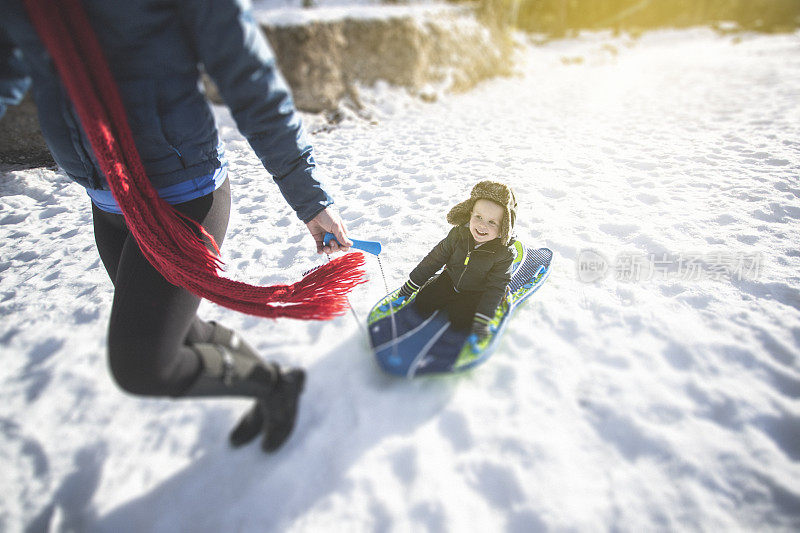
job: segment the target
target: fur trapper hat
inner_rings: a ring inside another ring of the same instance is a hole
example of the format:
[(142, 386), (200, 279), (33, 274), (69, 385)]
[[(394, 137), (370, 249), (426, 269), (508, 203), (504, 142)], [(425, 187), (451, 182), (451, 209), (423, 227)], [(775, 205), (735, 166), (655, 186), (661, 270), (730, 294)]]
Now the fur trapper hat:
[(479, 182), (473, 187), (469, 199), (454, 206), (447, 215), (447, 221), (451, 224), (459, 226), (467, 224), (470, 220), (472, 210), (477, 200), (484, 199), (494, 202), (504, 208), (504, 216), (501, 224), (500, 239), (504, 245), (508, 245), (510, 240), (516, 216), (517, 204), (514, 193), (512, 188), (502, 183), (487, 180)]

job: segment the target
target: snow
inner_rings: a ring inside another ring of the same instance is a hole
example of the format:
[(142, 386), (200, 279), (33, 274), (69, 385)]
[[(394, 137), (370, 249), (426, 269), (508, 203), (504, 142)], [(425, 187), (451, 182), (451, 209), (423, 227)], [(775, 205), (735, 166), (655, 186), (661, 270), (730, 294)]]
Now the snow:
[[(790, 531), (800, 527), (800, 304), (798, 273), (800, 214), (800, 34), (719, 36), (706, 29), (651, 32), (638, 39), (595, 34), (523, 48), (517, 75), (427, 104), (385, 85), (364, 89), (365, 110), (332, 128), (319, 116), (305, 116), (331, 191), (353, 237), (383, 242), (382, 264), (390, 287), (399, 286), (418, 260), (448, 231), (444, 215), (479, 179), (496, 178), (515, 186), (520, 201), (517, 234), (530, 244), (555, 250), (553, 271), (547, 284), (518, 311), (493, 358), (467, 375), (401, 381), (383, 374), (371, 358), (362, 329), (351, 314), (326, 323), (258, 320), (203, 303), (201, 315), (236, 327), (266, 358), (307, 368), (309, 377), (295, 433), (279, 452), (265, 456), (256, 445), (231, 451), (226, 434), (249, 403), (243, 400), (153, 400), (127, 396), (112, 383), (104, 358), (104, 333), (113, 291), (94, 249), (88, 198), (56, 170), (3, 171), (0, 181), (0, 406), (0, 492), (0, 529), (7, 531), (454, 531), (623, 530)], [(218, 114), (231, 168), (235, 208), (223, 252), (231, 276), (260, 284), (292, 281), (323, 260), (223, 109)], [(366, 265), (372, 281), (351, 295), (354, 311), (362, 320), (385, 290), (378, 264), (371, 256)], [(713, 275), (715, 253), (760, 258), (760, 271), (741, 276)], [(625, 279), (622, 260), (652, 254), (670, 259), (667, 270)], [(579, 267), (586, 250), (596, 250), (610, 266), (603, 279), (585, 284)], [(676, 257), (700, 254), (701, 276), (682, 273)]]
[(409, 17), (416, 20), (428, 17), (437, 17), (448, 16), (472, 9), (470, 5), (460, 6), (445, 2), (432, 0), (388, 5), (378, 0), (313, 0), (314, 7), (307, 8), (302, 6), (302, 2), (298, 0), (257, 0), (252, 3), (254, 16), (260, 23), (272, 26), (295, 26), (323, 22), (334, 22), (348, 19), (353, 20), (387, 20), (397, 18)]
[(331, 5), (316, 7), (311, 9), (293, 6), (277, 6), (269, 5), (265, 7), (254, 5), (254, 15), (259, 22), (271, 26), (296, 26), (322, 22), (334, 22), (348, 19), (363, 20), (386, 20), (407, 17), (417, 20), (422, 18), (448, 16), (459, 13), (465, 13), (469, 8), (464, 8), (450, 4), (436, 3), (422, 3), (390, 6), (382, 5)]

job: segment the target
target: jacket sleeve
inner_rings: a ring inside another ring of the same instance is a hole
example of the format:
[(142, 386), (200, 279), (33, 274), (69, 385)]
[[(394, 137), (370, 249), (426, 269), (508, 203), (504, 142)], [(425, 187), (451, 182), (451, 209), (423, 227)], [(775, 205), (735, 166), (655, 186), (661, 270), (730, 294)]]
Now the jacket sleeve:
[(457, 238), (457, 227), (453, 227), (447, 237), (438, 243), (417, 266), (411, 273), (409, 277), (414, 284), (421, 286), (426, 282), (440, 269), (445, 265), (454, 251)]
[(12, 42), (4, 29), (0, 26), (0, 120), (4, 116), (8, 105), (18, 105), (22, 100), (30, 85), (31, 81), (27, 74), (21, 52)]
[(479, 302), (476, 312), (476, 316), (481, 315), (488, 320), (491, 320), (505, 293), (507, 287), (511, 280), (512, 266), (514, 255), (510, 250), (504, 253), (502, 258), (494, 264), (487, 275), (486, 284), (486, 288)]
[(184, 25), (198, 55), (198, 60), (217, 85), (226, 104), (230, 109), (239, 130), (246, 138), (266, 169), (273, 177), (285, 199), (302, 221), (308, 222), (333, 201), (317, 180), (312, 146), (307, 139), (287, 84), (277, 67), (274, 55), (250, 10), (245, 8), (242, 0), (184, 0), (177, 3), (180, 7)]

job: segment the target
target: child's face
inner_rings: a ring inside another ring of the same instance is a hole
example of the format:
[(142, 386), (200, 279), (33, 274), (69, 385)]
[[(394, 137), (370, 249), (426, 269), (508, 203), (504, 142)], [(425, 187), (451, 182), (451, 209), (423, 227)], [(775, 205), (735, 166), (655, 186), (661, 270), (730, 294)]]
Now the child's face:
[(481, 243), (491, 241), (499, 236), (504, 213), (503, 207), (492, 201), (484, 199), (478, 199), (473, 207), (469, 225), (471, 233), (476, 242)]

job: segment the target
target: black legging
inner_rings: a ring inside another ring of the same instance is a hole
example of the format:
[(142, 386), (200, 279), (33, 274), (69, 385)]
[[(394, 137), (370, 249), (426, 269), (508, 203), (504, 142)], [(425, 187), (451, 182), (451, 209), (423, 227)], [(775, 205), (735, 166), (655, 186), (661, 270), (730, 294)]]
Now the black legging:
[[(154, 396), (180, 396), (194, 381), (201, 369), (199, 357), (186, 343), (207, 341), (211, 338), (212, 327), (198, 318), (196, 312), (201, 299), (182, 288), (172, 285), (152, 267), (142, 253), (127, 227), (123, 216), (104, 212), (93, 205), (94, 234), (100, 257), (115, 287), (108, 332), (108, 356), (111, 373), (120, 387), (132, 394)], [(173, 207), (201, 224), (221, 246), (227, 228), (231, 201), (229, 180), (217, 190), (205, 196)]]

